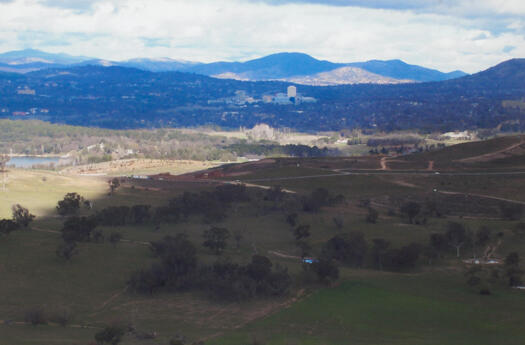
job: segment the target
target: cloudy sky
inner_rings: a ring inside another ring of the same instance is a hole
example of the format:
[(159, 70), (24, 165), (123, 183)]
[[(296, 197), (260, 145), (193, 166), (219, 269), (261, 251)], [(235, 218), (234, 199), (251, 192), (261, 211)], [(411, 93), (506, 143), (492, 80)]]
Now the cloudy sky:
[(476, 72), (513, 57), (525, 57), (525, 1), (520, 0), (313, 0), (48, 0), (0, 0), (0, 52), (29, 48), (116, 60), (138, 57), (163, 57), (206, 62), (221, 60), (244, 60), (282, 51), (305, 52), (317, 58), (340, 62), (350, 62), (374, 59), (401, 59), (407, 62), (448, 71), (459, 69), (469, 72)]

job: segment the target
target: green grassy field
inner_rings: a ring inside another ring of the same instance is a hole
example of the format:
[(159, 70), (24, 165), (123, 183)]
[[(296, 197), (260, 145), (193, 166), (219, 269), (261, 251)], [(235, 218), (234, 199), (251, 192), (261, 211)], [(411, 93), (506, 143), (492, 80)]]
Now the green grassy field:
[(521, 344), (525, 339), (522, 325), (525, 320), (525, 293), (503, 290), (490, 297), (475, 295), (464, 287), (461, 275), (453, 272), (434, 272), (406, 275), (394, 275), (363, 272), (346, 272), (349, 279), (337, 287), (323, 289), (286, 309), (259, 321), (249, 324), (241, 330), (228, 333), (217, 340), (216, 344), (225, 345), (249, 344), (255, 339), (263, 344), (274, 345), (297, 344), (324, 344), (328, 345), (351, 344), (398, 344), (403, 345), (440, 344), (463, 345)]

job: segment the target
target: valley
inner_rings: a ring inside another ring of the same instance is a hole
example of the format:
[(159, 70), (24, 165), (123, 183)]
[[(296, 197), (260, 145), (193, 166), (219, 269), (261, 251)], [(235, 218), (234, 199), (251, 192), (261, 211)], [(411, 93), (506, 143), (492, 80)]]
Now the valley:
[[(0, 300), (0, 333), (13, 345), (31, 343), (36, 337), (47, 344), (86, 343), (107, 324), (119, 324), (128, 329), (121, 344), (156, 344), (183, 337), (187, 343), (224, 344), (318, 344), (338, 344), (349, 340), (357, 344), (492, 344), (495, 340), (515, 345), (522, 341), (523, 292), (508, 287), (504, 266), (494, 267), (500, 278), (485, 278), (488, 267), (476, 273), (462, 261), (484, 251), (465, 242), (458, 258), (452, 245), (432, 247), (432, 234), (447, 234), (451, 223), (460, 223), (470, 233), (477, 234), (483, 226), (489, 229), (488, 246), (502, 236), (493, 257), (501, 261), (512, 251), (524, 256), (521, 229), (524, 198), (519, 192), (525, 185), (525, 166), (521, 164), (523, 136), (508, 136), (495, 139), (456, 145), (439, 150), (393, 157), (375, 156), (300, 158), (274, 158), (253, 162), (216, 166), (195, 166), (194, 172), (174, 171), (169, 175), (153, 175), (147, 179), (126, 177), (129, 171), (110, 175), (119, 176), (120, 185), (111, 193), (107, 182), (114, 177), (85, 176), (78, 170), (68, 168), (57, 171), (10, 169), (7, 190), (2, 192), (0, 217), (10, 218), (12, 204), (21, 204), (37, 216), (27, 229), (21, 229), (0, 238), (2, 265), (0, 270), (8, 283), (0, 287), (1, 295), (11, 297)], [(160, 287), (151, 295), (133, 291), (128, 279), (134, 271), (146, 268), (157, 260), (149, 248), (150, 243), (182, 234), (195, 246), (201, 266), (216, 262), (249, 263), (253, 254), (265, 256), (276, 266), (285, 266), (291, 278), (288, 292), (278, 297), (258, 297), (239, 300), (218, 299), (214, 292), (191, 288), (176, 290)], [(101, 219), (97, 229), (105, 236), (103, 243), (92, 240), (78, 242), (76, 254), (69, 260), (60, 259), (55, 252), (60, 243), (66, 218), (57, 214), (56, 206), (66, 193), (76, 192), (90, 202), (93, 208), (80, 207), (76, 216), (100, 216), (107, 208), (119, 206), (149, 205), (148, 217), (139, 223), (110, 224)], [(338, 277), (319, 280), (312, 266), (301, 263), (301, 256), (320, 258), (327, 254), (327, 242), (361, 233), (367, 248), (359, 264), (353, 259), (337, 259)], [(186, 218), (163, 218), (159, 212), (169, 201), (184, 195), (214, 195), (219, 187), (240, 195), (220, 208), (212, 202), (202, 218), (197, 208)], [(222, 253), (217, 256), (201, 245), (204, 231), (213, 227), (225, 228), (231, 234)], [(393, 266), (387, 257), (412, 244), (419, 248), (415, 260), (405, 266)], [(377, 266), (376, 239), (382, 239), (393, 252), (385, 252), (383, 269)], [(31, 327), (28, 312), (42, 310), (46, 322)], [(307, 225), (309, 235), (301, 240), (295, 239), (294, 230), (298, 225)], [(419, 205), (419, 210), (411, 216), (405, 205), (410, 202)], [(470, 274), (481, 279), (477, 286), (466, 284)], [(122, 236), (116, 245), (108, 241), (115, 231)], [(514, 156), (513, 164), (501, 166), (508, 153)], [(62, 327), (58, 322), (58, 315), (68, 315)], [(489, 289), (490, 295), (479, 294), (480, 289)], [(321, 201), (327, 197), (338, 201)]]

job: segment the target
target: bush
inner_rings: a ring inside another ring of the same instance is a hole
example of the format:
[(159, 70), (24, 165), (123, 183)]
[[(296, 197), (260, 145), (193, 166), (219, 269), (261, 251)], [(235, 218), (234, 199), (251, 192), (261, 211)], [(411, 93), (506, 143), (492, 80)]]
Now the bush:
[(60, 308), (62, 309), (55, 311), (51, 316), (50, 314), (49, 320), (58, 324), (64, 327), (71, 321), (71, 314), (69, 310), (65, 308)]
[(77, 246), (75, 242), (63, 242), (58, 246), (56, 250), (56, 254), (58, 257), (67, 261), (70, 261), (73, 256), (79, 253), (78, 252)]
[(98, 345), (110, 344), (111, 345), (116, 345), (121, 342), (123, 336), (124, 336), (125, 332), (123, 328), (119, 326), (108, 326), (103, 329), (100, 332), (96, 333), (94, 337)]
[(31, 309), (27, 311), (26, 312), (24, 318), (25, 322), (29, 323), (34, 326), (45, 324), (47, 324), (47, 318), (43, 309), (39, 307), (37, 308)]

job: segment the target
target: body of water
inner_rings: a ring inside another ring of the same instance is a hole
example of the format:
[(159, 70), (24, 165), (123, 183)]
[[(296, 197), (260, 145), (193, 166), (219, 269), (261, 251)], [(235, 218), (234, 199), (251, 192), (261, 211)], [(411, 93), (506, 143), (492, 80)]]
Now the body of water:
[(23, 156), (17, 157), (11, 157), (7, 164), (9, 166), (13, 166), (17, 168), (30, 168), (35, 165), (48, 165), (53, 164), (58, 165), (61, 158), (59, 157), (45, 157)]

